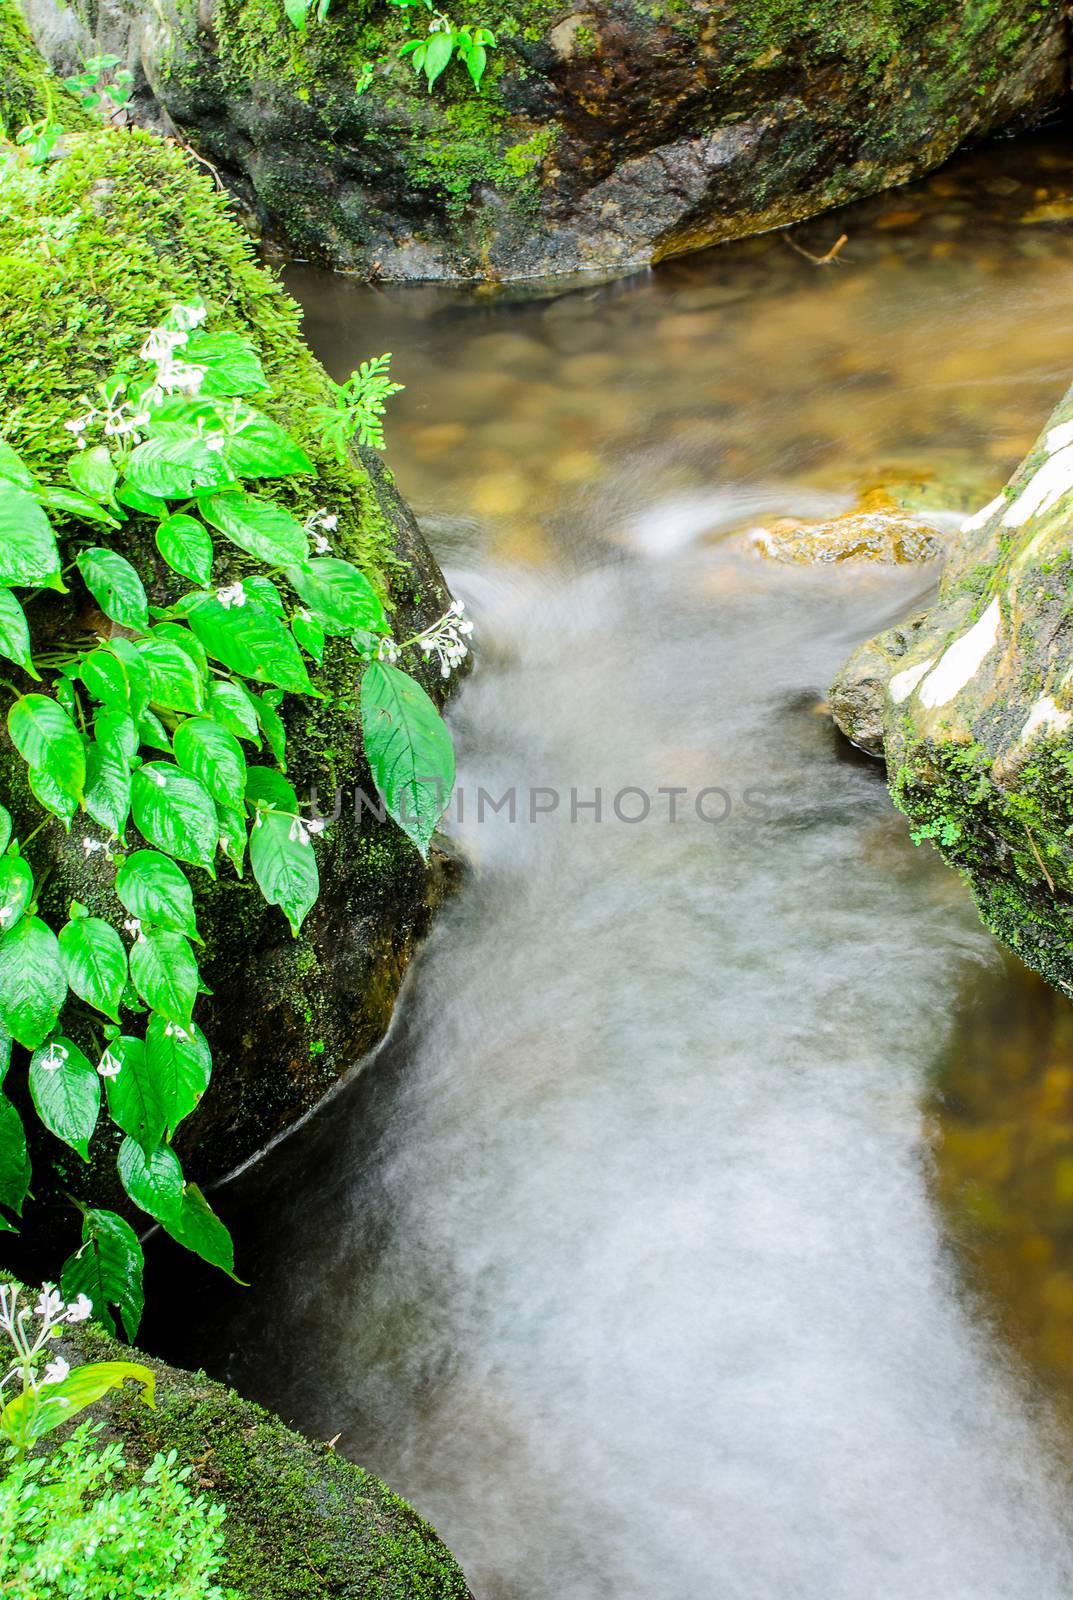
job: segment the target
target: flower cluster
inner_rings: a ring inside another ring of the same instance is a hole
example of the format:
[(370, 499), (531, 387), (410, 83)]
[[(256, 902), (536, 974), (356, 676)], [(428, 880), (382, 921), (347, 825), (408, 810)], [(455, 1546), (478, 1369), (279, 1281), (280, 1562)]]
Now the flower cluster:
[(85, 435), (90, 428), (99, 422), (103, 423), (103, 432), (106, 438), (129, 438), (134, 445), (141, 441), (140, 429), (148, 422), (149, 416), (142, 406), (121, 397), (126, 393), (126, 384), (121, 381), (98, 385), (98, 405), (91, 404), (87, 396), (81, 397), (88, 408), (84, 413), (64, 422), (63, 427), (73, 435), (78, 449), (85, 449), (87, 442)]
[(158, 404), (177, 391), (196, 396), (205, 377), (205, 368), (184, 359), (179, 353), (187, 344), (190, 333), (205, 320), (208, 311), (202, 304), (175, 306), (163, 324), (151, 330), (139, 352), (142, 360), (155, 366), (154, 380), (145, 397), (149, 404)]
[(39, 1377), (38, 1369), (45, 1356), (49, 1341), (59, 1338), (63, 1324), (77, 1324), (87, 1319), (92, 1311), (92, 1302), (82, 1293), (68, 1305), (53, 1284), (45, 1283), (34, 1306), (20, 1304), (20, 1290), (13, 1284), (0, 1284), (0, 1331), (7, 1337), (14, 1351), (9, 1370), (0, 1382), (0, 1394), (13, 1379), (22, 1378), (23, 1388), (35, 1393), (44, 1385), (62, 1383), (69, 1374), (69, 1365), (61, 1356), (47, 1362)]
[(333, 513), (329, 513), (326, 508), (319, 508), (304, 521), (304, 529), (309, 534), (316, 554), (323, 555), (331, 551), (332, 545), (326, 534), (335, 532), (338, 525), (338, 517)]
[(464, 617), (464, 602), (453, 601), (447, 612), (434, 624), (413, 640), (426, 657), (435, 655), (439, 663), (441, 677), (448, 678), (451, 672), (459, 666), (469, 653), (468, 636), (473, 632), (473, 624)]

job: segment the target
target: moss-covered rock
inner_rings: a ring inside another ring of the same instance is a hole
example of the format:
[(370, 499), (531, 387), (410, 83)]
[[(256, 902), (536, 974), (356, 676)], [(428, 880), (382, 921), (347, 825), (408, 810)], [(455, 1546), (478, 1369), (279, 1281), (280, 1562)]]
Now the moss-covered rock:
[(843, 731), (861, 747), (886, 756), (892, 796), (911, 821), (916, 840), (930, 840), (967, 879), (983, 919), (1026, 963), (1073, 996), (1073, 557), (1069, 527), (1073, 514), (1073, 394), (1070, 390), (1003, 494), (964, 524), (962, 540), (947, 563), (936, 606), (860, 647), (830, 690), (832, 709)]
[[(429, 94), (397, 55), (403, 40), (428, 26), (427, 14), (374, 0), (334, 0), (327, 18), (302, 36), (286, 21), (282, 0), (172, 0), (117, 6), (87, 0), (25, 0), (35, 33), (57, 60), (71, 60), (75, 12), (87, 50), (92, 39), (125, 56), (141, 77), (141, 114), (167, 117), (227, 174), (264, 226), (299, 250), (348, 268), (384, 277), (522, 277), (586, 269), (619, 270), (807, 217), (835, 204), (905, 181), (942, 161), (960, 143), (1021, 117), (1034, 118), (1061, 96), (1068, 80), (1065, 9), (1059, 0), (670, 0), (616, 0), (588, 9), (550, 0), (506, 0), (448, 9), (455, 19), (490, 24), (500, 37), (478, 96), (456, 60)], [(370, 86), (357, 93), (365, 62), (377, 64)]]
[(377, 1478), (338, 1454), (329, 1444), (307, 1441), (262, 1409), (207, 1378), (179, 1370), (118, 1344), (90, 1324), (68, 1331), (61, 1348), (71, 1363), (131, 1359), (146, 1363), (156, 1374), (156, 1408), (148, 1409), (133, 1383), (94, 1406), (92, 1416), (105, 1424), (105, 1435), (122, 1440), (129, 1478), (137, 1477), (158, 1451), (177, 1450), (181, 1461), (194, 1467), (191, 1488), (226, 1506), (226, 1566), (220, 1581), (250, 1600), (471, 1600), (463, 1573), (431, 1527), (404, 1501)]
[[(310, 409), (328, 398), (326, 376), (301, 340), (299, 309), (257, 263), (224, 195), (182, 149), (147, 133), (97, 130), (65, 136), (59, 157), (40, 169), (24, 164), (9, 175), (0, 212), (0, 432), (42, 477), (60, 474), (73, 443), (62, 422), (82, 409), (78, 399), (137, 346), (173, 303), (201, 296), (213, 328), (238, 330), (255, 341), (273, 392), (263, 405), (305, 446), (317, 475), (272, 481), (263, 490), (303, 516), (324, 505), (339, 513), (336, 552), (358, 562), (380, 589), (404, 632), (439, 615), (448, 600), (442, 577), (378, 456), (337, 458), (313, 431)], [(197, 1016), (215, 1051), (211, 1089), (176, 1141), (189, 1177), (205, 1182), (249, 1156), (306, 1111), (341, 1073), (380, 1038), (387, 1025), (403, 970), (443, 886), (442, 860), (429, 868), (395, 824), (355, 810), (355, 795), (375, 793), (360, 750), (356, 656), (338, 640), (318, 677), (326, 699), (287, 698), (289, 777), (302, 798), (316, 790), (324, 814), (340, 813), (318, 844), (322, 893), (298, 940), (251, 882), (223, 864), (216, 883), (197, 873), (198, 917), (208, 948), (201, 965), (214, 994), (199, 1003)], [(73, 897), (119, 922), (124, 915), (112, 894), (113, 869), (83, 850), (86, 820), (78, 818), (69, 838), (52, 819), (27, 848), (45, 911), (59, 926)], [(98, 1133), (92, 1169), (40, 1130), (26, 1236), (31, 1244), (53, 1228), (48, 1194), (65, 1189), (100, 1204), (115, 1173), (108, 1133)], [(135, 518), (110, 539), (135, 562), (158, 602), (176, 597), (175, 579), (156, 553), (151, 522)], [(44, 814), (27, 789), (22, 762), (0, 741), (0, 789), (25, 839)], [(52, 598), (38, 602), (34, 627), (51, 627), (67, 639), (90, 635), (103, 619)], [(10, 0), (0, 0), (0, 38), (12, 36)], [(77, 1215), (66, 1208), (63, 1243), (78, 1241)], [(25, 1099), (25, 1072), (13, 1070), (6, 1088)], [(443, 685), (429, 673), (426, 685), (438, 695)], [(233, 552), (236, 575), (247, 558)], [(229, 578), (220, 552), (217, 575)]]

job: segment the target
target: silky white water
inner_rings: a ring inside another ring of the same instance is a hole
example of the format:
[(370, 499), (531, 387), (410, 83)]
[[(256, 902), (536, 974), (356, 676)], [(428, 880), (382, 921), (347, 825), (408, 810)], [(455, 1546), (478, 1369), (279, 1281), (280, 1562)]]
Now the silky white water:
[[(478, 668), (454, 705), (462, 811), (449, 826), (470, 869), (412, 974), (386, 1049), (304, 1129), (217, 1197), (253, 1285), (220, 1313), (206, 1301), (200, 1353), (213, 1369), (387, 1479), (434, 1523), (486, 1600), (1070, 1600), (1073, 1535), (1065, 1440), (966, 1284), (929, 1189), (928, 1096), (965, 986), (1009, 981), (959, 882), (926, 847), (916, 851), (874, 765), (839, 743), (820, 702), (854, 643), (926, 602), (931, 569), (779, 569), (743, 552), (726, 530), (774, 512), (824, 513), (851, 502), (871, 459), (950, 469), (951, 454), (993, 493), (1057, 396), (1073, 355), (1068, 248), (1002, 229), (952, 264), (939, 218), (934, 255), (889, 244), (856, 275), (822, 277), (767, 240), (637, 284), (512, 310), (419, 291), (387, 302), (309, 274), (304, 289), (323, 351), (342, 368), (390, 343), (409, 389), (399, 406), (396, 460), (476, 624)], [(581, 351), (608, 400), (568, 411)], [(599, 458), (599, 482), (554, 475), (573, 448)], [(672, 317), (693, 331), (637, 333), (645, 317)]]

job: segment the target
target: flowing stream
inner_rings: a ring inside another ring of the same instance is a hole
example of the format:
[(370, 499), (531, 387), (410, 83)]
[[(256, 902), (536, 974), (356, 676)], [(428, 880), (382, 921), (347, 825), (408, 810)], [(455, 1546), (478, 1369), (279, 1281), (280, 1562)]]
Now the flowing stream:
[(819, 255), (846, 229), (845, 266), (819, 269), (776, 236), (725, 248), (618, 284), (517, 295), (438, 289), (378, 290), (296, 269), (312, 342), (337, 374), (388, 347), (407, 392), (392, 403), (388, 456), (476, 624), (477, 669), (454, 706), (461, 797), (448, 827), (472, 867), (411, 974), (387, 1046), (298, 1132), (217, 1194), (253, 1288), (196, 1297), (196, 1330), (168, 1352), (197, 1360), (385, 1477), (436, 1523), (482, 1600), (1064, 1600), (1073, 1592), (1073, 1516), (1061, 1404), (955, 1244), (943, 1199), (943, 1086), (968, 1047), (986, 1085), (1007, 1012), (1048, 1005), (980, 927), (961, 882), (909, 839), (875, 766), (839, 741), (822, 709), (823, 690), (854, 643), (928, 600), (933, 567), (781, 567), (757, 558), (739, 532), (771, 515), (826, 515), (869, 493), (951, 514), (990, 499), (1073, 373), (1073, 234), (1064, 219), (1073, 161), (1065, 145), (1046, 141), (980, 152), (930, 181), (797, 230), (797, 241)]

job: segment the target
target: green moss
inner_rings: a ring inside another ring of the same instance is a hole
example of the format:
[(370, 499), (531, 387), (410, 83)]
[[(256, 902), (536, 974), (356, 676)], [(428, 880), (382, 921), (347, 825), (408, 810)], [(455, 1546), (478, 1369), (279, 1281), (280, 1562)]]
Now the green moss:
[(66, 128), (75, 129), (91, 126), (94, 120), (48, 71), (34, 47), (21, 12), (14, 0), (0, 0), (0, 136), (5, 132), (12, 138), (24, 127), (46, 116)]
[[(137, 1397), (133, 1386), (108, 1398), (93, 1414), (106, 1416), (108, 1430), (123, 1440), (131, 1478), (159, 1451), (176, 1450), (182, 1460), (195, 1466), (193, 1488), (226, 1505), (226, 1567), (222, 1580), (250, 1600), (471, 1600), (463, 1574), (432, 1528), (402, 1499), (379, 1480), (326, 1445), (306, 1441), (261, 1408), (201, 1376), (181, 1372), (136, 1354), (134, 1358), (147, 1360), (157, 1373), (157, 1407), (151, 1411)], [(70, 1337), (77, 1360), (130, 1359), (131, 1353), (90, 1325)]]

